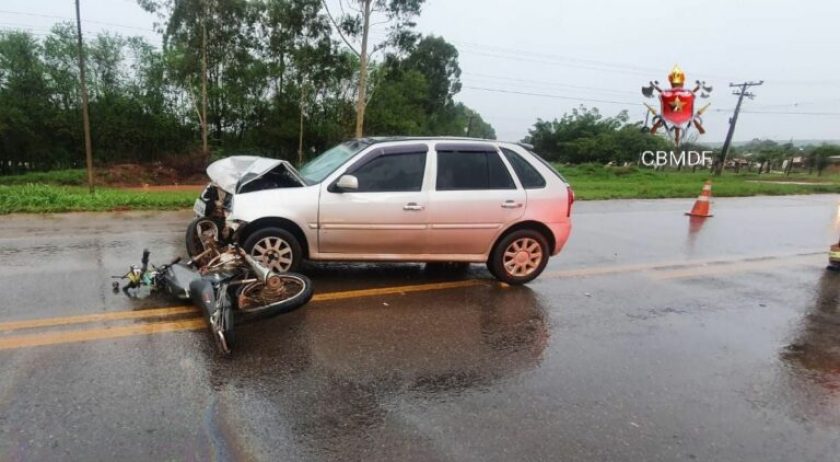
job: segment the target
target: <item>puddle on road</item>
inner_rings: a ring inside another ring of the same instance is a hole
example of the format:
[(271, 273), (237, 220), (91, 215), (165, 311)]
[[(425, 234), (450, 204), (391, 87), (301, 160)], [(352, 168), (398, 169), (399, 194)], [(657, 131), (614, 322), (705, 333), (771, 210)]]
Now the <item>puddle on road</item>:
[[(348, 308), (347, 303), (326, 303), (263, 322), (242, 327), (237, 333), (239, 339), (234, 361), (214, 359), (209, 374), (221, 381), (216, 386), (237, 394), (240, 415), (250, 416), (249, 421), (274, 424), (296, 435), (309, 435), (301, 441), (314, 453), (323, 455), (337, 451), (361, 454), (370, 448), (373, 439), (393, 416), (389, 409), (394, 402), (412, 396), (422, 402), (451, 400), (463, 394), (481, 390), (539, 367), (549, 341), (550, 329), (548, 316), (533, 291), (526, 287), (503, 289), (484, 285), (409, 297), (389, 296), (390, 306), (372, 298)], [(255, 439), (248, 445), (257, 453), (271, 453), (272, 449)], [(259, 434), (259, 428), (242, 430), (244, 434)], [(459, 309), (452, 309), (450, 302), (458, 301)], [(398, 306), (392, 297), (400, 297)]]
[[(808, 419), (817, 419), (837, 425), (840, 417), (840, 273), (826, 271), (818, 281), (814, 301), (804, 314), (791, 342), (783, 348), (780, 357), (783, 363), (782, 372), (784, 386), (791, 395), (789, 400), (794, 413)], [(782, 402), (787, 399), (779, 398)]]

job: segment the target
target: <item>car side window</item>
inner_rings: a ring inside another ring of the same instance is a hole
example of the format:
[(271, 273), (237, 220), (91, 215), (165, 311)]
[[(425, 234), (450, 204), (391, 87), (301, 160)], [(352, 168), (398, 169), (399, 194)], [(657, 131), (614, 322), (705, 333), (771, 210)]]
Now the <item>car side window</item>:
[(526, 160), (516, 152), (502, 147), (502, 151), (508, 161), (525, 189), (537, 189), (546, 187), (546, 181), (538, 171)]
[(359, 186), (357, 192), (403, 192), (420, 191), (422, 187), (426, 160), (426, 152), (410, 152), (379, 155), (348, 173), (357, 177)]
[(500, 158), (498, 153), (494, 151), (442, 151), (437, 151), (437, 167), (436, 190), (441, 191), (464, 190), (484, 190), (517, 189), (507, 168)]

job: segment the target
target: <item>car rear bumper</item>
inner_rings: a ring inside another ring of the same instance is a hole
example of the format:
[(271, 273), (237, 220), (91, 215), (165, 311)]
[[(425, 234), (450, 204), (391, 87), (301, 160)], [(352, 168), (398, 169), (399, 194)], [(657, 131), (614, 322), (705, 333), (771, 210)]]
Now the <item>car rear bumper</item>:
[(554, 235), (555, 241), (555, 245), (551, 255), (557, 255), (562, 249), (566, 243), (570, 235), (571, 229), (571, 224), (570, 220), (565, 222), (555, 223), (548, 223), (547, 225)]

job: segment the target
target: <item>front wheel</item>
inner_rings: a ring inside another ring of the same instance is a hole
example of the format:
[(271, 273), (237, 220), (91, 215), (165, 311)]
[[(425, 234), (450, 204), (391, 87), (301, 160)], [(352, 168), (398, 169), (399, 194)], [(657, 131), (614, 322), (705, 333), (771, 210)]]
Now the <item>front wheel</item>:
[(220, 330), (212, 333), (217, 336), (217, 342), (219, 343), (220, 351), (225, 355), (230, 355), (235, 343), (235, 339), (234, 326), (235, 326), (233, 308), (228, 304), (222, 309), (221, 324)]
[(513, 232), (499, 240), (491, 253), (487, 263), (488, 269), (497, 279), (512, 285), (518, 285), (526, 283), (534, 279), (541, 274), (547, 264), (549, 256), (549, 247), (546, 239), (541, 232), (529, 229), (522, 229)]
[(250, 256), (272, 271), (278, 273), (294, 272), (298, 269), (303, 258), (302, 248), (298, 240), (294, 235), (282, 228), (268, 227), (259, 230), (250, 235), (245, 241), (243, 247)]
[(220, 221), (205, 217), (198, 217), (191, 221), (187, 227), (185, 238), (188, 256), (193, 257), (202, 253), (206, 248), (205, 241), (209, 239), (216, 241), (220, 241), (221, 232), (223, 225)]

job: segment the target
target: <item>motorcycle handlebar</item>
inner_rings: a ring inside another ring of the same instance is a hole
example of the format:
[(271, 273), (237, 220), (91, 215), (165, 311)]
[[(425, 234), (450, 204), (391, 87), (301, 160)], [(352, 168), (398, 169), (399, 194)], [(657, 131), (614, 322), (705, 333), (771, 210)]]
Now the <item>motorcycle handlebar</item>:
[(144, 249), (143, 252), (141, 260), (141, 264), (142, 266), (141, 270), (144, 274), (147, 271), (149, 260), (150, 251), (148, 249)]

